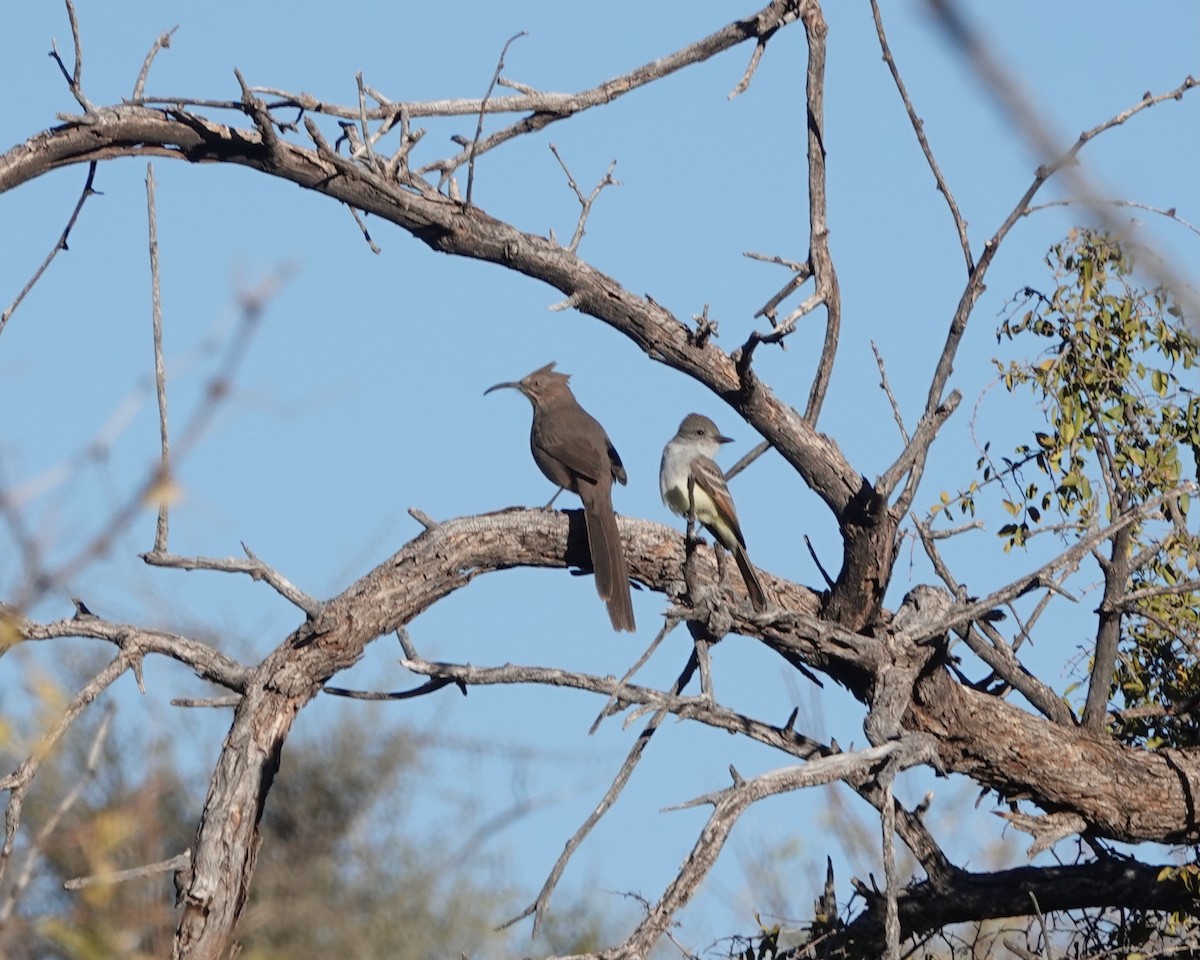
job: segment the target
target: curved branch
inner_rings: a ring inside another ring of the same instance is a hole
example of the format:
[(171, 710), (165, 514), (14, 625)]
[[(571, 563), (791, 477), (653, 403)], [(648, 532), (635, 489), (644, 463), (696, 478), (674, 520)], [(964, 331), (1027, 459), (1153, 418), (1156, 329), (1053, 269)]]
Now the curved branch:
[(129, 655), (141, 657), (147, 654), (161, 654), (191, 667), (198, 677), (237, 692), (242, 692), (249, 673), (248, 669), (209, 645), (178, 634), (141, 628), (135, 625), (111, 622), (92, 616), (60, 620), (42, 624), (21, 617), (5, 605), (0, 604), (0, 616), (11, 621), (22, 641), (38, 641), (74, 637), (99, 639), (114, 644)]
[(803, 3), (801, 13), (809, 48), (806, 78), (806, 99), (808, 115), (808, 138), (807, 142), (810, 248), (809, 260), (818, 295), (826, 310), (826, 328), (822, 350), (804, 416), (805, 422), (815, 426), (827, 392), (840, 333), (841, 306), (839, 281), (828, 245), (829, 233), (827, 204), (824, 132), (824, 85), (828, 27), (818, 3)]
[(709, 341), (700, 343), (686, 326), (651, 298), (633, 295), (612, 278), (548, 239), (521, 231), (482, 212), (413, 186), (409, 188), (324, 149), (305, 149), (276, 136), (265, 144), (261, 128), (239, 129), (191, 113), (126, 105), (106, 108), (43, 133), (0, 156), (0, 193), (71, 163), (148, 153), (200, 162), (221, 162), (247, 166), (289, 181), (396, 224), (437, 251), (492, 262), (544, 282), (561, 291), (581, 312), (595, 317), (627, 336), (644, 352), (696, 380), (730, 404), (782, 454), (838, 518), (846, 545), (841, 571), (825, 609), (827, 616), (854, 629), (866, 626), (878, 609), (891, 574), (895, 543), (885, 502), (831, 440), (822, 434), (755, 376), (743, 377), (733, 359)]
[[(1158, 880), (1165, 866), (1113, 858), (1084, 864), (1046, 867), (1023, 867), (980, 874), (956, 870), (950, 878), (938, 882), (924, 881), (899, 892), (897, 902), (902, 939), (922, 937), (955, 923), (1024, 916), (1031, 914), (1031, 895), (1043, 913), (1108, 906), (1118, 902), (1126, 908), (1195, 914), (1195, 899), (1180, 880)], [(879, 957), (886, 946), (884, 923), (885, 897), (871, 896), (867, 909), (822, 944), (830, 956)]]

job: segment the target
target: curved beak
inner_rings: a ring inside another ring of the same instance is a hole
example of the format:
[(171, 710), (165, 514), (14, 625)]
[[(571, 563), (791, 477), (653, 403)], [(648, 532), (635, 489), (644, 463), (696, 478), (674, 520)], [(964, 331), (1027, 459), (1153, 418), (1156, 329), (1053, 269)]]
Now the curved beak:
[(520, 390), (522, 389), (521, 384), (517, 382), (502, 382), (494, 385), (485, 390), (483, 395), (486, 395), (496, 390), (504, 388), (510, 388)]

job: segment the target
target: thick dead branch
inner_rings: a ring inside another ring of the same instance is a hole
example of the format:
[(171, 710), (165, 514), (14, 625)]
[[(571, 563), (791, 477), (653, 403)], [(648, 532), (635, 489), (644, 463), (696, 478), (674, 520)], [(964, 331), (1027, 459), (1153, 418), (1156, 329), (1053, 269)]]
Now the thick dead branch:
[[(1178, 911), (1194, 916), (1195, 902), (1179, 880), (1159, 881), (1158, 876), (1165, 866), (1114, 858), (1072, 866), (1025, 867), (982, 874), (956, 870), (953, 875), (937, 882), (930, 880), (911, 885), (898, 894), (897, 903), (901, 940), (921, 937), (955, 923), (1028, 915), (1031, 910), (1030, 895), (1034, 895), (1043, 912), (1077, 910), (1120, 902), (1136, 909)], [(885, 950), (884, 899), (880, 894), (867, 896), (867, 909), (840, 930), (833, 932), (823, 945), (831, 956), (877, 956)]]

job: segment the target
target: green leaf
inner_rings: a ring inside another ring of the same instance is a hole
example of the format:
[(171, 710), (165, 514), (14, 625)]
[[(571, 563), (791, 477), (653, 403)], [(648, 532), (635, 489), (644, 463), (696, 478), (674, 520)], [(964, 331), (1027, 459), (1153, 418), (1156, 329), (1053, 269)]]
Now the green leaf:
[(1150, 376), (1151, 388), (1161, 397), (1165, 397), (1168, 388), (1169, 382), (1168, 376), (1160, 370), (1155, 369), (1151, 371)]

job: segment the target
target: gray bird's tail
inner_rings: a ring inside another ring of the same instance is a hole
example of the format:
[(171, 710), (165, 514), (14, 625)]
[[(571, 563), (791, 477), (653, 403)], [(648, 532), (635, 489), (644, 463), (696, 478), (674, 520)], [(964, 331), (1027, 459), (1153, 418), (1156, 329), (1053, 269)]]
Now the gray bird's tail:
[(750, 561), (745, 549), (740, 543), (736, 543), (733, 552), (734, 558), (740, 571), (752, 604), (755, 610), (760, 612), (766, 609), (767, 604), (765, 593), (756, 571)]
[(597, 590), (601, 598), (605, 600), (614, 631), (631, 631), (636, 630), (632, 605), (627, 566), (611, 500), (610, 485), (581, 482), (579, 492), (583, 505), (589, 546)]

